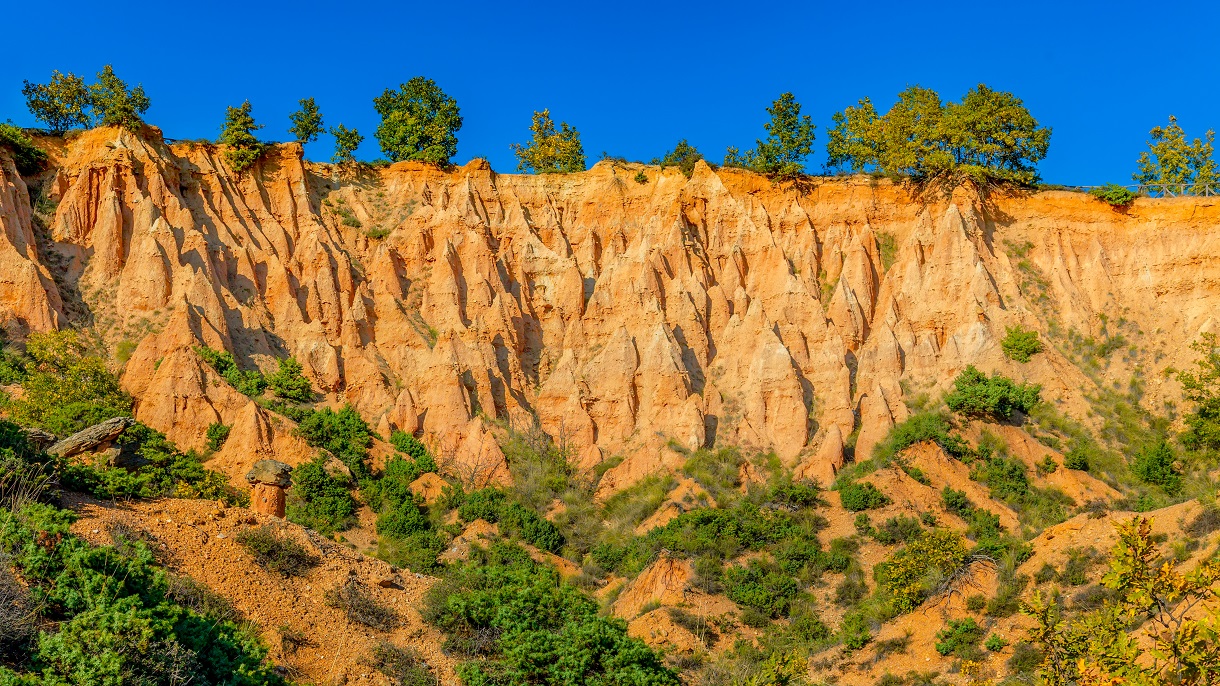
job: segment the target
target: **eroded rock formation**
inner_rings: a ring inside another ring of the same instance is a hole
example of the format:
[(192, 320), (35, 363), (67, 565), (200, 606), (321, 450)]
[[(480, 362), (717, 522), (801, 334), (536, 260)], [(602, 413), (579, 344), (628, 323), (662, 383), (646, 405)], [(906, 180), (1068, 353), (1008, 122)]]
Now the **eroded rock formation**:
[[(773, 451), (786, 463), (825, 482), (851, 452), (866, 453), (908, 412), (905, 400), (941, 390), (966, 363), (1041, 383), (1064, 410), (1086, 417), (1086, 388), (1141, 376), (1150, 405), (1180, 397), (1161, 370), (1190, 360), (1189, 342), (1210, 329), (1220, 299), (1220, 201), (1214, 198), (1138, 200), (1124, 213), (1078, 193), (916, 195), (898, 184), (862, 178), (817, 180), (808, 188), (779, 187), (753, 174), (699, 165), (689, 180), (674, 169), (649, 169), (647, 184), (633, 181), (636, 169), (606, 162), (575, 175), (501, 175), (480, 161), (447, 171), (407, 162), (345, 176), (330, 166), (306, 163), (297, 145), (275, 146), (245, 175), (230, 173), (215, 146), (161, 143), (158, 133), (95, 129), (65, 142), (48, 140), (54, 169), (37, 179), (21, 179), (0, 150), (0, 322), (15, 335), (77, 322), (94, 326), (109, 341), (137, 344), (121, 378), (137, 401), (136, 416), (186, 448), (200, 448), (213, 421), (234, 427), (214, 463), (237, 479), (259, 458), (297, 464), (313, 452), (291, 433), (293, 423), (258, 406), (225, 383), (193, 350), (201, 344), (231, 350), (242, 365), (272, 369), (274, 356), (294, 355), (330, 403), (351, 403), (385, 435), (396, 429), (422, 435), (446, 468), (472, 483), (504, 477), (504, 460), (488, 420), (528, 427), (535, 418), (588, 468), (616, 454), (626, 458), (604, 477), (618, 488), (682, 459), (682, 451), (728, 444)], [(1006, 360), (998, 346), (1006, 326), (1032, 327), (1066, 351), (1070, 334), (1124, 333), (1130, 352), (1090, 378), (1055, 346), (1026, 366)]]

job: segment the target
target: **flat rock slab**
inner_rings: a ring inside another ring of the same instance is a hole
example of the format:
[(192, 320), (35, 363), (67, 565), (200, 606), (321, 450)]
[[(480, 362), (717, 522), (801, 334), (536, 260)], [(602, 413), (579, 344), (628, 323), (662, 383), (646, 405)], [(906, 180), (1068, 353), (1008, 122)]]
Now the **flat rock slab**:
[(292, 466), (276, 460), (264, 459), (255, 463), (246, 477), (247, 482), (253, 484), (265, 484), (285, 488), (291, 485)]
[(128, 428), (134, 424), (134, 419), (130, 417), (115, 417), (80, 431), (54, 444), (48, 449), (48, 453), (61, 457), (68, 457), (91, 450), (102, 444), (113, 440), (119, 436)]

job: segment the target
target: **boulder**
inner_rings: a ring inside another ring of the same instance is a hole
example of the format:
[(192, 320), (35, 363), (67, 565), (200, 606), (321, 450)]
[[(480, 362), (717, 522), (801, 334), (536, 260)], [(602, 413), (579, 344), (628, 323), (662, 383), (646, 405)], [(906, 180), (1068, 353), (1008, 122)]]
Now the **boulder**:
[(131, 417), (116, 417), (84, 429), (52, 445), (48, 450), (50, 454), (62, 457), (68, 457), (95, 449), (99, 446), (114, 440), (135, 422)]
[(251, 484), (262, 484), (285, 488), (291, 485), (292, 466), (275, 460), (265, 459), (255, 463), (252, 468), (246, 475), (247, 482)]

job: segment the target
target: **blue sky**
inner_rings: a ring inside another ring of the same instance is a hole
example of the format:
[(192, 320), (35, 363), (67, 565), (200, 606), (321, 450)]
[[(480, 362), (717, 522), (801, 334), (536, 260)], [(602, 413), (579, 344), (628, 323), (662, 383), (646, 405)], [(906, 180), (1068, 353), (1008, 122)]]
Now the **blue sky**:
[[(1070, 184), (1128, 183), (1150, 128), (1174, 113), (1191, 137), (1220, 126), (1220, 4), (1200, 2), (912, 2), (626, 3), (392, 2), (90, 2), (62, 0), (50, 15), (35, 2), (16, 2), (6, 9), (5, 55), (0, 62), (0, 119), (33, 126), (20, 92), (22, 80), (45, 81), (53, 68), (90, 76), (109, 62), (128, 83), (141, 82), (153, 101), (146, 118), (174, 138), (215, 138), (226, 107), (250, 99), (266, 139), (283, 140), (298, 98), (315, 96), (329, 125), (341, 122), (367, 135), (359, 157), (378, 158), (372, 97), (416, 75), (427, 75), (458, 100), (464, 120), (456, 163), (486, 156), (498, 172), (516, 170), (510, 143), (526, 140), (532, 111), (544, 108), (580, 129), (590, 164), (604, 152), (647, 161), (686, 137), (712, 161), (722, 160), (726, 146), (749, 147), (762, 133), (765, 106), (789, 89), (818, 125), (818, 150), (808, 168), (819, 170), (831, 115), (864, 95), (886, 108), (904, 86), (919, 83), (955, 100), (978, 82), (1017, 94), (1053, 134), (1050, 154), (1040, 167), (1044, 181)], [(311, 159), (329, 159), (333, 143), (328, 135), (306, 150)]]

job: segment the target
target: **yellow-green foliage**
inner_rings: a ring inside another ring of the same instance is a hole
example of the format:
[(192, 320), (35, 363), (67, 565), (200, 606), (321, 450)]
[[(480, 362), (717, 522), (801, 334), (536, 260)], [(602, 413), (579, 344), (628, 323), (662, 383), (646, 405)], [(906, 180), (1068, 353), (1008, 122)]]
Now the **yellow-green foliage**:
[(928, 597), (933, 590), (928, 581), (947, 577), (957, 571), (965, 562), (967, 550), (965, 539), (958, 532), (940, 529), (926, 531), (910, 544), (895, 553), (885, 562), (878, 565), (878, 574), (881, 585), (890, 595), (894, 609), (901, 613), (912, 611)]
[(228, 107), (219, 142), (227, 146), (223, 156), (235, 173), (240, 173), (253, 166), (262, 154), (264, 147), (262, 143), (258, 141), (253, 132), (263, 127), (256, 124), (252, 114), (252, 107), (249, 101), (245, 101), (240, 107)]
[(513, 144), (513, 149), (519, 161), (518, 167), (519, 171), (537, 173), (570, 173), (584, 171), (586, 167), (586, 160), (578, 130), (563, 121), (557, 131), (548, 109), (534, 113), (531, 128), (532, 140), (527, 144)]
[[(1046, 686), (1110, 686), (1116, 684), (1143, 686), (1215, 684), (1220, 678), (1220, 607), (1217, 603), (1216, 587), (1220, 580), (1220, 558), (1210, 557), (1185, 574), (1164, 561), (1151, 537), (1152, 521), (1139, 517), (1115, 524), (1120, 538), (1112, 550), (1108, 571), (1101, 583), (1113, 592), (1098, 608), (1069, 619), (1060, 605), (1040, 591), (1022, 610), (1036, 621), (1028, 636), (1042, 649), (1041, 678)], [(1131, 631), (1142, 625), (1145, 630)]]
[(117, 377), (108, 370), (102, 357), (91, 354), (79, 333), (74, 330), (30, 334), (27, 342), (27, 352), (32, 360), (20, 399), (12, 402), (8, 408), (11, 419), (24, 426), (39, 426), (59, 435), (69, 434), (93, 423), (130, 413), (132, 400), (120, 387)]

